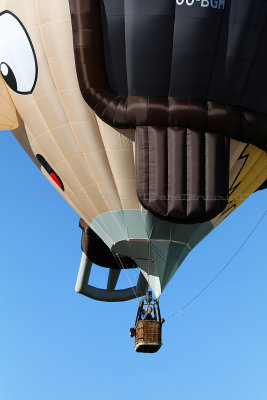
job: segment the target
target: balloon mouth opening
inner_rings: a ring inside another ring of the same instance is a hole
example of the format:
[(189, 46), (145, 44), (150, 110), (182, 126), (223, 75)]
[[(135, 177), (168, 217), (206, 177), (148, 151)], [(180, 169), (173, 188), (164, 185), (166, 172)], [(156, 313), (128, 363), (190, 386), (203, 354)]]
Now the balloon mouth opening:
[(62, 181), (58, 174), (56, 173), (47, 161), (42, 155), (38, 154), (36, 156), (37, 159), (40, 163), (42, 167), (43, 167), (50, 177), (55, 183), (62, 191), (65, 191), (65, 189)]

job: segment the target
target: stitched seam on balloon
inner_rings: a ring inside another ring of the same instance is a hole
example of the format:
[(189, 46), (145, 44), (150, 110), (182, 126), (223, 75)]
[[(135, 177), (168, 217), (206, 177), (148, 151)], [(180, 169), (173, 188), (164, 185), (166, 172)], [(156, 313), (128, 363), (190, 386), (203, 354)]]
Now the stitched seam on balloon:
[[(128, 235), (127, 224), (126, 218), (124, 212), (123, 204), (121, 198), (117, 184), (116, 177), (112, 167), (112, 163), (109, 157), (108, 149), (107, 149), (105, 145), (105, 141), (103, 139), (100, 126), (98, 120), (97, 121), (97, 125), (98, 123), (100, 133), (103, 143), (105, 149), (106, 159), (107, 157), (108, 166), (112, 175), (113, 179), (114, 186), (116, 191), (117, 195), (120, 205), (124, 220), (125, 228), (127, 232), (127, 236)], [(112, 214), (113, 218), (115, 217)], [(117, 223), (116, 219), (115, 222)], [(118, 134), (120, 134), (119, 132)]]
[[(82, 153), (80, 146), (76, 138), (75, 132), (74, 131), (69, 120), (65, 109), (58, 91), (54, 77), (50, 68), (49, 59), (48, 57), (47, 59), (52, 79), (57, 92), (57, 94), (60, 100), (62, 108), (66, 117), (66, 121), (67, 121), (72, 131), (73, 135), (76, 140), (77, 144), (80, 149), (82, 157), (85, 158)], [(40, 37), (43, 45), (43, 50), (46, 56), (47, 56), (42, 30), (41, 30), (39, 26)], [(79, 203), (81, 208), (78, 213), (80, 215), (81, 211), (84, 207), (84, 206), (77, 196), (75, 196), (75, 202)], [(34, 0), (36, 9), (37, 19), (39, 22), (39, 11), (38, 6), (36, 0)], [(81, 186), (83, 186), (82, 183), (79, 179), (79, 178), (71, 166), (68, 164), (73, 173), (77, 178), (77, 179), (80, 183)], [(100, 212), (99, 211), (91, 200), (89, 196), (87, 197), (95, 210), (96, 213)], [(55, 142), (58, 148), (58, 145), (50, 130), (48, 126), (48, 131), (49, 131), (52, 138)], [(37, 105), (39, 111), (43, 118), (43, 115), (39, 106)], [(64, 155), (64, 154), (59, 147), (59, 151)], [(72, 189), (70, 193), (74, 193)], [(86, 164), (87, 164), (87, 160), (85, 159)], [(74, 209), (76, 209), (76, 206), (74, 206)], [(63, 183), (66, 184), (65, 180)], [(67, 186), (70, 188), (69, 184)], [(41, 148), (40, 144), (39, 147)], [(94, 176), (93, 173), (92, 176)], [(86, 217), (85, 220), (87, 219)]]
[[(96, 118), (99, 129), (99, 130), (104, 147), (105, 151), (105, 154), (107, 159), (108, 167), (111, 173), (116, 191), (119, 201), (121, 208), (121, 210), (123, 210), (123, 206), (122, 201), (120, 197), (119, 190), (117, 186), (116, 180), (116, 176), (115, 175), (111, 164), (113, 163), (110, 160), (108, 151), (110, 150), (105, 147), (105, 142), (103, 139), (101, 131), (103, 131), (102, 130), (97, 119)], [(120, 134), (119, 132), (118, 134)]]

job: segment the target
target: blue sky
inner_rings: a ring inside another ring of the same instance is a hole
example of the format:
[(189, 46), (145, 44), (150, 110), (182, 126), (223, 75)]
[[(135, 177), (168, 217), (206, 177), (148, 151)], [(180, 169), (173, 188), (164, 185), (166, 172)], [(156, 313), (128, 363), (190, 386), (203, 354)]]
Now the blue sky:
[[(116, 304), (97, 303), (75, 293), (74, 288), (81, 254), (80, 245), (81, 232), (78, 227), (79, 216), (62, 199), (29, 159), (11, 134), (0, 132), (1, 200), (0, 306), (0, 400), (38, 400), (117, 399), (135, 400), (139, 396), (150, 394), (154, 399), (207, 400), (267, 400), (267, 311), (267, 253), (266, 248), (267, 226), (267, 215), (248, 243), (214, 284), (185, 311), (184, 315), (170, 319), (164, 326), (163, 337), (164, 345), (159, 353), (152, 355), (136, 354), (133, 349), (133, 341), (127, 333), (135, 318), (138, 301)], [(254, 195), (193, 250), (168, 286), (161, 299), (162, 316), (167, 316), (178, 310), (200, 290), (223, 266), (238, 248), (267, 208), (267, 191)], [(96, 272), (96, 283), (100, 282), (106, 271)]]

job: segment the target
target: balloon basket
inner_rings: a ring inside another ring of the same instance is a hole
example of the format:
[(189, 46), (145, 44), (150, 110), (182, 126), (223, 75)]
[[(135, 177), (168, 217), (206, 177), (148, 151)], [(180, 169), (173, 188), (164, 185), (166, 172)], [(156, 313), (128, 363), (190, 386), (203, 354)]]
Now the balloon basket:
[(135, 352), (152, 353), (156, 353), (160, 349), (162, 344), (161, 341), (162, 333), (161, 335), (162, 329), (162, 323), (158, 321), (142, 320), (137, 323), (136, 327), (135, 346)]

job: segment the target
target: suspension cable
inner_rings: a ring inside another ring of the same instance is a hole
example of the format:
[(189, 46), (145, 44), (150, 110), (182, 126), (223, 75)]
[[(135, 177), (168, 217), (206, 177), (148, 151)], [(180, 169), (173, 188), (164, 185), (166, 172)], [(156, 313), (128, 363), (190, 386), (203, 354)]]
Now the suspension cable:
[(239, 253), (243, 248), (252, 236), (256, 230), (262, 222), (267, 213), (266, 209), (263, 214), (257, 223), (254, 227), (241, 245), (238, 249), (223, 267), (199, 292), (190, 300), (182, 307), (176, 312), (166, 317), (166, 320), (172, 318), (177, 315), (181, 315), (182, 316), (185, 309), (187, 308), (205, 292), (215, 281), (225, 270), (233, 260)]
[(119, 261), (117, 261), (118, 265), (120, 265), (121, 269), (125, 271), (126, 276), (133, 291), (136, 298), (137, 300), (138, 298), (138, 296), (136, 292), (129, 276), (127, 272), (127, 268), (125, 268), (119, 254), (117, 252), (116, 255), (115, 259)]

